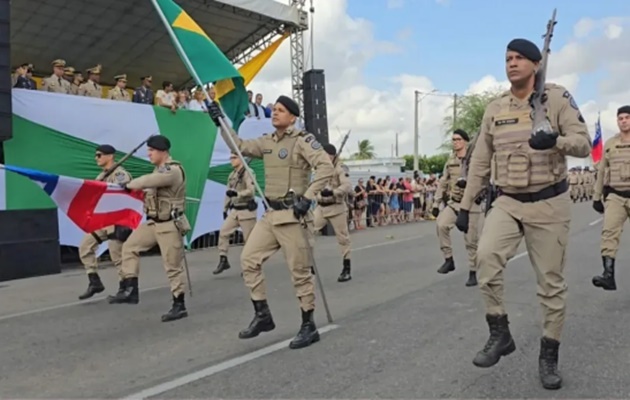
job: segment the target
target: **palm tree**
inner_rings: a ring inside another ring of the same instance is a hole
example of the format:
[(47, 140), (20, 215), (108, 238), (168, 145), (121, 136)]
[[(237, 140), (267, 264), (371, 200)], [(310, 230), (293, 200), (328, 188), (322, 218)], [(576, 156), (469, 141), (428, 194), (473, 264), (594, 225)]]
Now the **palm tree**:
[[(497, 89), (487, 91), (481, 94), (469, 95), (460, 97), (456, 104), (451, 106), (449, 112), (450, 115), (444, 118), (445, 136), (450, 139), (452, 132), (456, 129), (462, 129), (468, 133), (471, 139), (479, 132), (482, 122), (485, 110), (489, 103), (501, 95), (502, 90)], [(451, 142), (448, 140), (440, 147), (444, 149), (451, 149)], [(453, 107), (456, 107), (455, 122), (453, 116)]]
[(358, 151), (352, 155), (352, 159), (359, 160), (365, 160), (374, 159), (376, 155), (374, 149), (374, 147), (368, 139), (358, 141)]

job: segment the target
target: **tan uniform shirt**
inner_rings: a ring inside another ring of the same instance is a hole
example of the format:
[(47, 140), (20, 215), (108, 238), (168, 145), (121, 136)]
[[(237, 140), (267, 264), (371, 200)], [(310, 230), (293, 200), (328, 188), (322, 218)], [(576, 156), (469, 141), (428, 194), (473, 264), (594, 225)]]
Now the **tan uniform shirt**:
[(71, 86), (69, 82), (65, 79), (61, 77), (57, 77), (56, 75), (52, 75), (42, 80), (42, 85), (41, 90), (43, 91), (50, 92), (67, 94), (71, 94)]
[(255, 187), (253, 182), (246, 170), (242, 167), (231, 172), (228, 178), (228, 183), (227, 188), (237, 192), (237, 196), (233, 197), (225, 196), (224, 203), (224, 212), (232, 209), (239, 214), (239, 219), (256, 218), (256, 210), (249, 210), (248, 207), (250, 202), (255, 202)]
[(108, 91), (107, 98), (108, 99), (118, 101), (122, 101), (131, 102), (131, 96), (127, 90), (118, 87), (114, 87)]
[(97, 83), (92, 81), (93, 80), (88, 80), (88, 81), (80, 85), (78, 95), (96, 98), (102, 98), (103, 93), (102, 86)]
[(316, 198), (318, 205), (322, 208), (323, 216), (326, 218), (345, 213), (347, 213), (347, 206), (348, 198), (353, 192), (352, 184), (349, 178), (349, 169), (342, 163), (337, 160), (335, 167), (333, 176), (330, 182), (326, 187), (333, 191), (333, 195), (324, 197), (321, 195), (321, 191), (317, 193)]

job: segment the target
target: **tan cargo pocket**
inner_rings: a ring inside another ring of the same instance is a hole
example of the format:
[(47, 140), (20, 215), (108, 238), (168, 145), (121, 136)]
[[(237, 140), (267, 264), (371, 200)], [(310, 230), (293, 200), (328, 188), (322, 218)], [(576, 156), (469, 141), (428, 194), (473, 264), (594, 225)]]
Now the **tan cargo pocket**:
[(620, 176), (622, 180), (626, 181), (630, 180), (630, 162), (627, 162), (627, 161), (620, 165)]
[(507, 185), (516, 188), (522, 188), (527, 187), (529, 183), (530, 165), (530, 160), (528, 154), (523, 152), (514, 152), (507, 156)]

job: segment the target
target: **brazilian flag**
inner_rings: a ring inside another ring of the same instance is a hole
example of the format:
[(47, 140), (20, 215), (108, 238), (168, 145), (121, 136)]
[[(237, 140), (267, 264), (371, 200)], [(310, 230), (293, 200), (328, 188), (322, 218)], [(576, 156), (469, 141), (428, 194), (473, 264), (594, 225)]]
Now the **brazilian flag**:
[(222, 107), (227, 117), (232, 121), (234, 130), (237, 132), (248, 108), (248, 100), (243, 77), (205, 32), (201, 28), (187, 13), (172, 0), (151, 0), (160, 15), (182, 60), (193, 78), (200, 84), (213, 83)]

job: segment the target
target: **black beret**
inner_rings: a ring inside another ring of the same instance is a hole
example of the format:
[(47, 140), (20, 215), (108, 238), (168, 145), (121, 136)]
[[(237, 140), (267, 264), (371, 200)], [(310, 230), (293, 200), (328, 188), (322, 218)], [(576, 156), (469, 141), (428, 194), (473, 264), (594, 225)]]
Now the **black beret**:
[(98, 146), (96, 150), (96, 151), (101, 153), (105, 155), (111, 155), (115, 154), (116, 151), (114, 147), (108, 144), (103, 144), (99, 146)]
[(624, 113), (626, 114), (630, 114), (630, 105), (626, 105), (619, 108), (617, 112), (617, 116)]
[(167, 151), (171, 148), (171, 144), (168, 138), (164, 136), (160, 135), (154, 135), (149, 138), (147, 142), (147, 147), (153, 148), (153, 149), (161, 151)]
[(325, 144), (323, 147), (324, 151), (328, 154), (333, 156), (337, 154), (337, 151), (335, 146), (331, 144)]
[(542, 55), (538, 47), (532, 42), (526, 39), (522, 39), (514, 39), (507, 45), (507, 49), (514, 51), (520, 54), (531, 61), (536, 62), (541, 61)]
[(460, 129), (456, 129), (453, 133), (454, 134), (456, 134), (460, 136), (467, 142), (471, 141), (470, 140), (469, 135), (464, 130)]
[(276, 103), (280, 103), (281, 104), (293, 115), (297, 117), (299, 117), (299, 107), (297, 103), (292, 99), (286, 96), (282, 95), (276, 100)]

